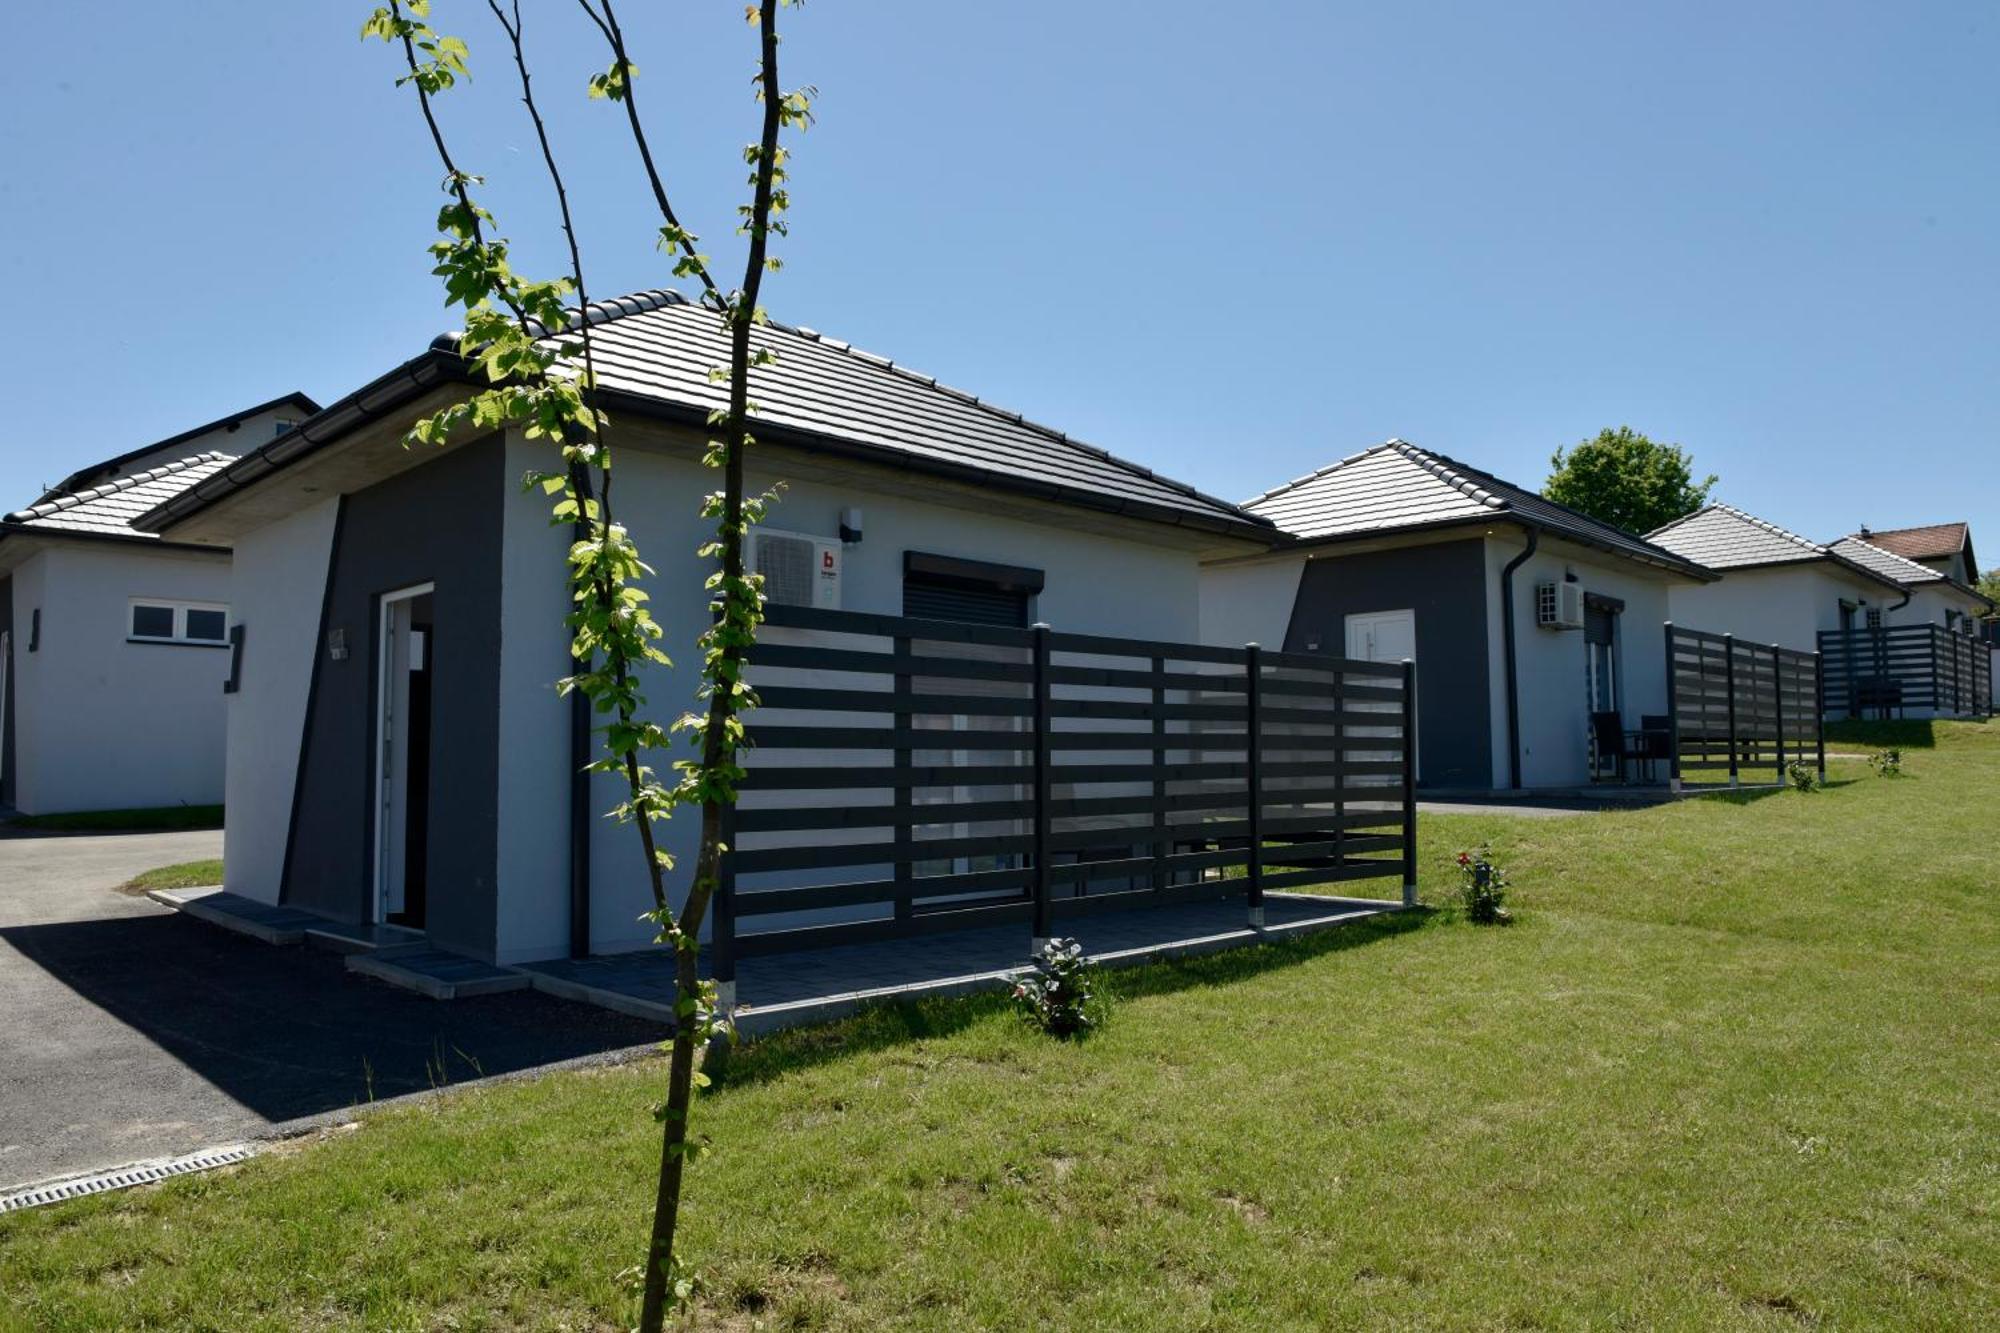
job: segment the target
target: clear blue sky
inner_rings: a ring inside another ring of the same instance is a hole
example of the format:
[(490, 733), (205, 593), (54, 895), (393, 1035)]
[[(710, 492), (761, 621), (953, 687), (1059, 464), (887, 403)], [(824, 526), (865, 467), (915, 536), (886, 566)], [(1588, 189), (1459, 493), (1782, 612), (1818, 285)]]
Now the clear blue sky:
[[(1985, 4), (1359, 5), (818, 0), (786, 16), (785, 82), (818, 84), (820, 123), (797, 147), (792, 238), (768, 302), (776, 316), (845, 337), (1204, 488), (1238, 499), (1395, 434), (1538, 485), (1551, 449), (1620, 422), (1689, 446), (1726, 498), (1809, 534), (1968, 517), (1996, 564), (2000, 443), (2000, 16)], [(11, 506), (72, 468), (296, 386), (330, 400), (413, 354), (448, 323), (425, 261), (439, 176), (387, 49), (355, 39), (366, 3), (120, 3), (17, 12), (0, 97), (0, 223), (10, 309), (0, 503)], [(647, 109), (684, 214), (724, 256), (754, 116), (741, 0), (625, 1)], [(527, 0), (539, 82), (585, 215), (591, 284), (603, 293), (665, 284), (650, 211), (614, 113), (580, 93), (602, 56), (573, 4)], [(473, 41), (476, 85), (444, 102), (451, 135), (532, 271), (559, 263), (539, 167), (483, 3), (439, 0), (439, 23)]]

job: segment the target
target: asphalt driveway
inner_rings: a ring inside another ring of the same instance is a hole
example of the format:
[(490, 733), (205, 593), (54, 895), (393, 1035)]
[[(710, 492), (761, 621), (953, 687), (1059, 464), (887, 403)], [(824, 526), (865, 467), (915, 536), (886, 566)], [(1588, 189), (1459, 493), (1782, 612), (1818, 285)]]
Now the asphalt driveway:
[(440, 1003), (349, 974), (332, 953), (268, 946), (192, 920), (115, 887), (147, 868), (221, 855), (220, 832), (84, 836), (0, 834), (0, 1187), (258, 1136), (284, 1125), (380, 1099), (652, 1042), (662, 1034), (655, 1025), (528, 991)]

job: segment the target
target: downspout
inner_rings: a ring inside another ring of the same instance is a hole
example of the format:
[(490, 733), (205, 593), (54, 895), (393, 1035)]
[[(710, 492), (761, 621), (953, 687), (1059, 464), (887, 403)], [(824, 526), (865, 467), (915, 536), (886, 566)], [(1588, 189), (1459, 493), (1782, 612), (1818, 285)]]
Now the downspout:
[[(591, 951), (591, 785), (588, 767), (591, 757), (593, 715), (590, 700), (581, 689), (570, 692), (568, 822), (569, 852), (569, 920), (570, 956), (576, 959), (587, 958)], [(589, 535), (585, 503), (573, 525), (573, 541), (584, 541)], [(586, 501), (592, 497), (587, 474), (577, 475), (579, 497)]]
[(1512, 578), (1517, 569), (1537, 552), (1539, 540), (1539, 529), (1531, 524), (1521, 523), (1528, 539), (1525, 549), (1503, 567), (1500, 577), (1503, 624), (1503, 642), (1509, 758), (1510, 788), (1522, 788), (1522, 771), (1520, 741), (1518, 674)]

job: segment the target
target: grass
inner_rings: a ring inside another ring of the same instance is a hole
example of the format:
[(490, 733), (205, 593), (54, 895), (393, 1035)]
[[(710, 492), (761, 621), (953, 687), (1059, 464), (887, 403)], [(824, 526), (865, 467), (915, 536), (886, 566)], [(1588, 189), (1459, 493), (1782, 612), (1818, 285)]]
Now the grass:
[(15, 816), (9, 822), (13, 827), (48, 832), (152, 832), (219, 829), (223, 827), (224, 806), (210, 805), (70, 812)]
[(223, 883), (223, 861), (218, 858), (186, 862), (152, 869), (139, 874), (120, 887), (128, 893), (139, 894), (154, 890), (199, 887)]
[[(750, 1046), (699, 1113), (716, 1150), (692, 1172), (686, 1240), (704, 1275), (703, 1325), (733, 1328), (1815, 1328), (1982, 1329), (2000, 1326), (2000, 931), (1990, 846), (2000, 726), (1949, 725), (1891, 781), (1843, 763), (1830, 790), (1717, 797), (1565, 820), (1451, 815), (1424, 820), (1424, 896), (1449, 901), (1453, 852), (1487, 839), (1513, 880), (1514, 927), (1474, 929), (1451, 912), (1115, 975), (1110, 1026), (1081, 1045), (1047, 1041), (988, 998), (891, 1010)], [(633, 1317), (629, 1279), (652, 1191), (660, 1065), (642, 1064), (485, 1088), (367, 1117), (362, 1127), (222, 1173), (0, 1219), (0, 1323), (25, 1328), (615, 1328)]]

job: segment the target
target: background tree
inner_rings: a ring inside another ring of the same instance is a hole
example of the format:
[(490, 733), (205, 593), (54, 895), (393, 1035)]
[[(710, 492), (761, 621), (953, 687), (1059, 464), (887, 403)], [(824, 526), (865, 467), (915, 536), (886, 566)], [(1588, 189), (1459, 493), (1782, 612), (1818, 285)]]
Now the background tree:
[[(405, 444), (436, 444), (459, 434), (515, 429), (552, 447), (554, 465), (526, 479), (552, 496), (551, 521), (573, 531), (568, 553), (572, 671), (557, 687), (589, 701), (602, 747), (588, 770), (622, 778), (625, 792), (613, 814), (636, 827), (661, 943), (671, 947), (677, 992), (666, 1101), (656, 1109), (663, 1135), (652, 1231), (644, 1264), (641, 1329), (660, 1330), (669, 1307), (686, 1302), (693, 1287), (675, 1247), (684, 1166), (699, 1144), (688, 1135), (699, 1053), (727, 1024), (698, 968), (698, 935), (720, 881), (723, 812), (736, 798), (744, 733), (739, 713), (756, 701), (743, 679), (744, 662), (763, 614), (761, 579), (744, 571), (743, 537), (769, 498), (745, 496), (744, 457), (751, 444), (749, 372), (776, 359), (752, 344), (762, 279), (780, 263), (768, 248), (789, 205), (780, 131), (809, 125), (811, 89), (782, 92), (778, 80), (777, 10), (797, 0), (755, 0), (744, 12), (759, 36), (754, 96), (761, 104), (760, 136), (743, 150), (752, 198), (739, 208), (738, 232), (747, 238), (742, 281), (725, 290), (673, 210), (632, 95), (636, 76), (612, 0), (577, 0), (610, 49), (611, 65), (588, 81), (588, 96), (621, 103), (661, 220), (656, 238), (678, 277), (694, 279), (729, 338), (730, 360), (709, 375), (727, 388), (727, 406), (711, 414), (706, 464), (721, 473), (721, 488), (704, 497), (700, 511), (716, 525), (698, 555), (710, 563), (711, 625), (702, 635), (698, 704), (667, 728), (645, 717), (644, 668), (670, 665), (640, 582), (653, 573), (613, 511), (611, 421), (598, 407), (587, 290), (568, 192), (533, 89), (520, 0), (485, 0), (508, 42), (521, 96), (557, 206), (571, 271), (555, 279), (534, 282), (515, 273), (494, 217), (471, 193), (484, 180), (459, 168), (433, 102), (469, 75), (469, 46), (429, 25), (430, 0), (390, 0), (371, 14), (361, 32), (395, 47), (444, 175), (433, 270), (466, 319), (457, 350), (492, 386), (415, 423)], [(671, 892), (672, 858), (658, 846), (653, 826), (681, 805), (695, 807), (701, 820), (696, 860), (684, 894)], [(677, 780), (662, 783), (646, 756), (673, 747), (678, 736), (694, 751), (672, 762)]]
[(1713, 474), (1696, 484), (1690, 456), (1678, 445), (1656, 443), (1627, 426), (1606, 430), (1568, 450), (1558, 449), (1551, 458), (1552, 471), (1541, 492), (1548, 498), (1627, 531), (1644, 534), (1701, 508), (1717, 480)]
[(1980, 577), (1976, 585), (1977, 591), (2000, 607), (2000, 567), (1996, 567)]

